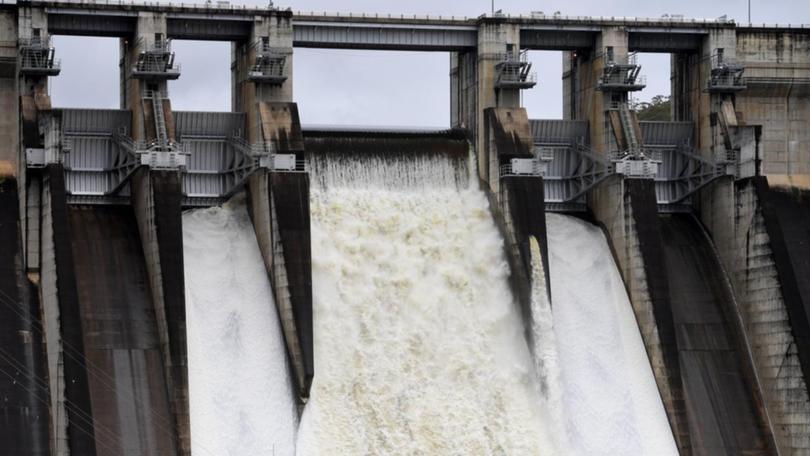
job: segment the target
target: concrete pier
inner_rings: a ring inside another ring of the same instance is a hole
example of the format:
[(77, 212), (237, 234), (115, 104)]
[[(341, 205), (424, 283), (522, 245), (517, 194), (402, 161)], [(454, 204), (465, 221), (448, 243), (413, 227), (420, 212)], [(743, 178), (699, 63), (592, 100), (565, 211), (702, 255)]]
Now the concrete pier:
[[(96, 444), (90, 395), (88, 366), (83, 361), (86, 352), (84, 346), (84, 327), (81, 316), (76, 278), (63, 168), (60, 164), (48, 165), (43, 194), (43, 222), (49, 222), (43, 229), (42, 301), (44, 309), (49, 375), (51, 379), (51, 413), (57, 417), (54, 426), (54, 447), (58, 454), (98, 454)], [(59, 418), (63, 416), (67, 419), (66, 423)]]

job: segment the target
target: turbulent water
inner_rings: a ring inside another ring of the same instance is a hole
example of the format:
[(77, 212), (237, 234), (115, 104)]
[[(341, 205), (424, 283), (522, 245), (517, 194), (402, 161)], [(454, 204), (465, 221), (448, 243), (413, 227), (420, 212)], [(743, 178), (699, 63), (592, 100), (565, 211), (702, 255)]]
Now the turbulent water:
[[(572, 217), (549, 214), (547, 220), (553, 323), (548, 321), (543, 299), (535, 299), (534, 310), (540, 315), (535, 327), (535, 339), (547, 345), (538, 351), (544, 361), (540, 363), (541, 374), (550, 384), (546, 396), (551, 404), (558, 399), (554, 388), (559, 388), (560, 407), (549, 407), (554, 421), (565, 423), (567, 455), (677, 455), (676, 447), (628, 297), (604, 236), (599, 228)], [(553, 327), (553, 340), (548, 332), (550, 323)], [(559, 381), (555, 379), (559, 363)]]
[(412, 157), (315, 157), (311, 198), (315, 378), (299, 428), (282, 335), (267, 275), (243, 201), (235, 201), (222, 207), (188, 212), (183, 217), (192, 447), (194, 455), (555, 455), (676, 455), (677, 451), (627, 294), (601, 230), (575, 218), (549, 214), (547, 220), (552, 302), (549, 298), (539, 244), (531, 238), (533, 346), (529, 349), (509, 284), (502, 239), (489, 211), (487, 198), (470, 180), (466, 166), (445, 157), (416, 154)]
[(184, 247), (192, 452), (196, 456), (294, 455), (297, 414), (287, 365), (285, 348), (269, 282), (253, 229), (243, 202), (235, 201), (224, 206), (188, 212), (183, 215), (183, 237)]
[(445, 158), (424, 156), (411, 159), (369, 158), (374, 163), (322, 158), (313, 163), (314, 184), (311, 193), (315, 359), (316, 373), (299, 432), (298, 455), (427, 454), (462, 455), (543, 455), (542, 433), (533, 368), (518, 312), (507, 283), (508, 270), (503, 253), (502, 240), (490, 214), (485, 194), (467, 183), (467, 169)]
[(531, 258), (532, 310), (533, 353), (543, 426), (550, 438), (546, 443), (544, 454), (566, 455), (571, 453), (567, 438), (562, 401), (561, 371), (560, 370), (552, 309), (547, 290), (546, 276), (540, 247), (536, 238), (530, 237)]

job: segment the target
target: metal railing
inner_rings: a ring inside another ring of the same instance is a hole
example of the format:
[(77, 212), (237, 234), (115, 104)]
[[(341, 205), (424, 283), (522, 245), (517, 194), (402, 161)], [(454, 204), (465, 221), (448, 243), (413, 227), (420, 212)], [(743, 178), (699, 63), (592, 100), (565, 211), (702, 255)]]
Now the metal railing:
[(136, 47), (140, 52), (161, 53), (171, 53), (171, 39), (163, 39), (153, 40), (150, 42), (144, 37), (140, 37), (136, 42)]
[(21, 72), (26, 73), (36, 74), (55, 75), (59, 73), (61, 68), (61, 62), (54, 58), (55, 50), (50, 44), (49, 38), (45, 37), (33, 36), (35, 37), (20, 38), (18, 42), (19, 48), (19, 63)]
[(738, 91), (746, 88), (746, 82), (743, 76), (745, 69), (744, 65), (733, 58), (726, 57), (723, 53), (718, 52), (711, 56), (711, 74), (707, 84), (708, 91)]
[(229, 139), (235, 149), (244, 155), (257, 158), (263, 156), (271, 154), (275, 151), (272, 143), (250, 143), (242, 137), (237, 136), (233, 136)]
[(139, 49), (136, 63), (132, 66), (132, 71), (136, 76), (159, 77), (164, 77), (175, 79), (179, 76), (181, 69), (180, 65), (175, 62), (174, 54), (171, 50), (171, 40), (165, 39), (160, 39), (150, 42), (141, 36), (136, 43), (136, 49)]
[(253, 46), (260, 55), (268, 56), (285, 57), (292, 53), (292, 49), (282, 47), (272, 46), (270, 42), (260, 38), (260, 39), (254, 41)]
[(727, 73), (727, 74), (712, 75), (709, 79), (708, 84), (708, 90), (721, 89), (726, 89), (741, 90), (746, 88), (746, 78), (741, 75)]
[(547, 162), (552, 161), (560, 150), (567, 150), (571, 147), (567, 145), (565, 146), (535, 146), (533, 149), (533, 153), (534, 157), (538, 160)]
[(173, 63), (169, 65), (166, 61), (157, 59), (146, 58), (137, 62), (133, 67), (133, 72), (150, 73), (161, 73), (174, 74), (172, 73), (180, 74), (181, 70), (181, 65), (178, 63)]
[(602, 74), (599, 78), (598, 83), (601, 86), (617, 86), (638, 87), (642, 87), (646, 86), (646, 75), (639, 74), (635, 71), (625, 68), (614, 68), (611, 72)]
[(162, 90), (145, 90), (143, 93), (143, 98), (156, 99), (154, 98), (161, 99), (167, 99), (168, 95), (166, 91)]
[(20, 58), (20, 68), (22, 72), (41, 70), (52, 70), (58, 72), (61, 68), (61, 60), (52, 58), (45, 58), (41, 56), (28, 54), (23, 54)]
[(18, 39), (18, 43), (21, 48), (48, 49), (51, 49), (49, 37), (37, 36), (32, 36), (30, 37), (21, 37)]
[(713, 69), (724, 68), (737, 68), (742, 69), (743, 65), (735, 58), (728, 57), (721, 53), (716, 53), (711, 56), (711, 64)]
[(258, 61), (250, 68), (249, 77), (253, 79), (271, 80), (282, 81), (288, 79), (284, 73), (286, 61), (275, 61), (272, 60), (268, 61)]
[[(555, 22), (560, 21), (606, 23), (631, 23), (645, 25), (675, 24), (735, 25), (735, 20), (727, 18), (685, 18), (680, 15), (666, 15), (659, 17), (611, 16), (593, 16), (546, 14), (540, 11), (533, 11), (526, 14), (515, 14), (505, 13), (498, 16), (506, 18), (538, 22)], [(43, 2), (46, 6), (77, 5), (86, 7), (93, 5), (115, 7), (123, 6), (165, 9), (171, 11), (182, 11), (187, 10), (204, 12), (209, 11), (232, 12), (242, 14), (255, 12), (280, 11), (281, 9), (270, 4), (266, 6), (236, 5), (226, 2), (201, 2), (195, 3), (160, 1), (104, 0), (56, 0)], [(373, 13), (333, 12), (321, 12), (313, 11), (295, 11), (293, 15), (301, 17), (347, 17), (351, 18), (427, 20), (468, 22), (477, 19), (466, 16)], [(740, 26), (771, 28), (810, 28), (810, 24), (749, 23), (736, 25)], [(17, 5), (17, 0), (0, 0), (0, 5)], [(485, 13), (484, 17), (491, 15)]]
[(524, 51), (518, 51), (499, 53), (493, 55), (497, 59), (496, 68), (497, 74), (496, 87), (505, 88), (530, 88), (537, 84), (537, 73), (530, 70), (532, 66), (528, 59), (528, 53), (525, 49)]
[(536, 85), (537, 81), (537, 72), (527, 72), (519, 67), (507, 67), (499, 68), (498, 79), (495, 84), (502, 87), (517, 85), (524, 86), (522, 85), (531, 86)]

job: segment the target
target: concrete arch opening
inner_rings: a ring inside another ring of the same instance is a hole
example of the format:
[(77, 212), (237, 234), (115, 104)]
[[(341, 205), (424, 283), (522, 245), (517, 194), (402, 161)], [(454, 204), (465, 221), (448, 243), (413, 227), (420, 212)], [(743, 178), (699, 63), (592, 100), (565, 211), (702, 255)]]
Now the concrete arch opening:
[(522, 92), (521, 105), (526, 108), (529, 119), (563, 119), (562, 55), (562, 51), (528, 51), (528, 59), (532, 65), (532, 71), (536, 73), (538, 84), (533, 88)]
[(294, 64), (294, 87), (295, 99), (299, 106), (302, 122), (306, 125), (346, 125), (447, 128), (450, 124), (449, 113), (449, 60), (445, 52), (381, 51), (346, 49), (317, 49), (297, 48), (293, 56)]
[(168, 87), (174, 109), (184, 111), (231, 111), (231, 76), (230, 72), (231, 50), (231, 43), (226, 41), (173, 40), (171, 44), (177, 60), (182, 67), (181, 77), (176, 80), (169, 82)]
[(103, 37), (67, 36), (52, 36), (52, 45), (58, 49), (57, 59), (61, 60), (61, 70), (60, 77), (50, 78), (50, 90), (53, 106), (59, 107), (82, 108), (117, 109), (120, 103), (119, 96), (120, 91), (119, 80), (119, 39)]
[(637, 57), (646, 86), (632, 97), (632, 104), (639, 113), (639, 121), (672, 121), (671, 104), (672, 89), (671, 80), (671, 54), (665, 53), (639, 53)]

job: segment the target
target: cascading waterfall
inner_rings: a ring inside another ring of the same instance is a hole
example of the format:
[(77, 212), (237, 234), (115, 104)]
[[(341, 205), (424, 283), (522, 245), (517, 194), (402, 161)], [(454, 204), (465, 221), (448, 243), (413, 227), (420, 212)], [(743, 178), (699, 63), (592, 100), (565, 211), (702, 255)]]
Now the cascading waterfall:
[(195, 456), (293, 455), (295, 451), (295, 436), (297, 425), (297, 414), (283, 340), (270, 284), (251, 223), (243, 200), (233, 200), (224, 206), (190, 211), (183, 215), (190, 404), (192, 451)]
[(415, 153), (409, 156), (330, 157), (326, 153), (312, 159), (313, 187), (311, 191), (315, 377), (299, 431), (298, 455), (421, 454), (481, 454), (530, 455), (543, 454), (544, 441), (532, 363), (519, 315), (507, 281), (508, 270), (503, 251), (503, 241), (490, 214), (486, 196), (469, 180), (465, 160)]
[(531, 256), (531, 298), (532, 318), (531, 327), (533, 334), (533, 351), (535, 372), (537, 376), (537, 384), (544, 427), (550, 435), (552, 447), (547, 449), (546, 454), (557, 454), (561, 455), (572, 454), (568, 443), (563, 409), (561, 377), (554, 326), (552, 309), (547, 290), (546, 276), (540, 247), (536, 238), (532, 236), (529, 240)]
[[(599, 228), (575, 218), (549, 213), (547, 219), (553, 324), (553, 341), (547, 334), (549, 325), (540, 316), (541, 324), (535, 324), (535, 339), (548, 344), (556, 344), (556, 357), (549, 355), (550, 347), (541, 347), (539, 352), (544, 359), (556, 359), (560, 369), (559, 384), (562, 407), (549, 409), (556, 421), (564, 422), (569, 447), (568, 454), (585, 455), (677, 455), (677, 450), (629, 299), (604, 235)], [(553, 384), (556, 368), (539, 363), (541, 375)], [(543, 298), (533, 301), (535, 314), (544, 315)]]

